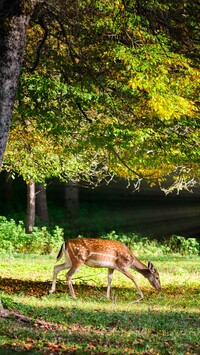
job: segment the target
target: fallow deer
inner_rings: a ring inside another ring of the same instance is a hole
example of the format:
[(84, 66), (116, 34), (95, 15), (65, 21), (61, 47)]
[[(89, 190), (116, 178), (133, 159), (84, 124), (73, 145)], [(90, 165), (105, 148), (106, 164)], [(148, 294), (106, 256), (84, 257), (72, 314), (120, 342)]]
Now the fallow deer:
[(59, 271), (70, 268), (67, 274), (67, 280), (70, 293), (73, 298), (77, 298), (76, 297), (72, 283), (72, 277), (78, 270), (84, 264), (91, 267), (104, 268), (108, 268), (108, 281), (106, 297), (110, 299), (110, 291), (112, 278), (114, 270), (118, 270), (119, 271), (133, 281), (139, 294), (140, 298), (135, 303), (143, 299), (143, 294), (138, 285), (132, 273), (127, 268), (131, 268), (142, 274), (146, 278), (148, 279), (150, 283), (156, 290), (160, 291), (161, 289), (159, 274), (150, 261), (148, 263), (148, 267), (143, 264), (131, 251), (124, 243), (118, 241), (102, 239), (82, 238), (76, 238), (63, 243), (57, 257), (57, 261), (59, 261), (64, 253), (66, 260), (63, 264), (58, 265), (54, 267), (54, 272), (52, 286), (49, 292), (52, 293), (56, 290), (56, 278)]

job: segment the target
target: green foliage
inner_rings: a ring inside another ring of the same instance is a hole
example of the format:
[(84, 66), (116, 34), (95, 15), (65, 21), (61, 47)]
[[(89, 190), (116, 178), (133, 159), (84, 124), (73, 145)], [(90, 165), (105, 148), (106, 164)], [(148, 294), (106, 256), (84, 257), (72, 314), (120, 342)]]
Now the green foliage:
[(152, 240), (146, 237), (139, 236), (135, 234), (117, 234), (114, 230), (110, 233), (102, 237), (108, 239), (114, 239), (123, 242), (129, 246), (133, 250), (136, 255), (144, 255), (144, 256), (148, 254), (157, 256), (166, 254), (177, 253), (181, 255), (198, 255), (200, 251), (200, 245), (196, 238), (187, 238), (180, 236), (175, 236), (175, 235), (164, 241), (159, 241), (154, 239)]
[(59, 245), (63, 242), (63, 230), (56, 226), (50, 233), (46, 227), (34, 227), (32, 234), (26, 234), (24, 224), (21, 220), (18, 224), (12, 219), (8, 220), (4, 217), (0, 217), (0, 251), (8, 253), (32, 253), (43, 254), (50, 253), (54, 250), (57, 250)]
[(14, 112), (12, 125), (9, 137), (9, 141), (5, 155), (3, 169), (13, 174), (17, 174), (22, 177), (26, 182), (31, 181), (45, 183), (46, 179), (56, 177), (63, 181), (76, 180), (90, 180), (90, 177), (96, 177), (101, 179), (101, 175), (105, 175), (103, 169), (99, 167), (99, 154), (91, 145), (87, 150), (82, 142), (88, 138), (83, 130), (84, 125), (80, 125), (80, 114), (71, 102), (71, 96), (75, 95), (75, 98), (80, 95), (85, 96), (81, 88), (75, 89), (63, 83), (58, 75), (46, 77), (45, 75), (39, 74), (30, 75), (26, 73), (21, 76), (20, 83), (20, 89), (17, 98), (17, 103)]
[(68, 2), (58, 1), (55, 6), (41, 4), (41, 18), (34, 18), (28, 31), (27, 45), (12, 127), (4, 164), (5, 169), (22, 175), (26, 180), (45, 181), (45, 178), (56, 176), (64, 179), (73, 178), (79, 180), (86, 176), (96, 181), (99, 175), (117, 175), (124, 178), (144, 177), (151, 184), (164, 182), (167, 174), (173, 174), (174, 180), (173, 189), (181, 190), (195, 184), (194, 177), (199, 177), (199, 85), (200, 81), (198, 57), (199, 49), (197, 38), (198, 22), (196, 18), (197, 5), (187, 1), (180, 6), (179, 2), (168, 1), (164, 4), (159, 1), (149, 2), (121, 1), (88, 1)]
[(173, 235), (168, 242), (169, 250), (177, 253), (177, 252), (182, 254), (183, 255), (198, 255), (200, 251), (200, 245), (196, 238), (187, 238), (187, 239), (181, 236)]
[[(27, 253), (48, 254), (58, 250), (63, 240), (63, 229), (57, 226), (50, 232), (46, 227), (34, 227), (32, 233), (30, 234), (25, 233), (24, 225), (21, 221), (17, 223), (12, 219), (8, 220), (4, 217), (0, 217), (0, 251), (11, 253)], [(173, 253), (177, 253), (181, 255), (198, 255), (200, 250), (199, 243), (195, 238), (187, 238), (178, 236), (174, 236), (164, 241), (160, 241), (137, 235), (134, 233), (117, 233), (114, 231), (102, 234), (98, 236), (105, 239), (116, 240), (123, 242), (129, 246), (136, 255), (146, 255), (148, 250), (148, 255), (158, 256)], [(66, 231), (67, 239), (75, 237), (74, 232), (70, 231)]]

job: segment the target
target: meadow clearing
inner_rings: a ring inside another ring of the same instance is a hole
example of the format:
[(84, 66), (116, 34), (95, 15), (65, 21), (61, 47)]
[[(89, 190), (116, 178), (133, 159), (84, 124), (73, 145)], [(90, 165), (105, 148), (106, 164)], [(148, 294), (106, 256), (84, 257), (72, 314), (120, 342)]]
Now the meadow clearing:
[[(159, 270), (162, 288), (161, 292), (157, 293), (143, 276), (135, 272), (136, 276), (145, 298), (139, 303), (132, 303), (139, 297), (133, 283), (119, 272), (115, 271), (111, 288), (112, 298), (109, 302), (105, 297), (107, 278), (107, 270), (91, 268), (85, 266), (80, 269), (74, 277), (73, 282), (77, 297), (74, 301), (69, 294), (64, 271), (59, 274), (56, 294), (47, 295), (51, 285), (53, 268), (55, 261), (55, 255), (1, 254), (0, 263), (1, 274), (0, 279), (0, 295), (2, 302), (2, 306), (0, 321), (0, 353), (5, 354), (15, 353), (46, 354), (141, 354), (183, 354), (187, 355), (200, 353), (199, 343), (200, 333), (200, 277), (200, 265), (198, 256), (182, 256), (178, 254), (160, 255), (150, 255), (150, 259)], [(149, 259), (136, 255), (146, 264)]]

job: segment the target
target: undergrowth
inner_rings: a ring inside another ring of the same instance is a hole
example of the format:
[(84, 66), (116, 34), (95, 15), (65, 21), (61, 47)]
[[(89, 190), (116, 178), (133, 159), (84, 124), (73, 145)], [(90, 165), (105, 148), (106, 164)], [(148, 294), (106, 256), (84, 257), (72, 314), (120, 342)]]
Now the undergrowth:
[(22, 253), (30, 253), (47, 254), (53, 251), (58, 248), (58, 244), (61, 244), (63, 241), (63, 230), (57, 226), (52, 230), (50, 232), (45, 226), (40, 228), (35, 226), (32, 233), (27, 234), (25, 231), (24, 223), (21, 221), (17, 223), (12, 219), (8, 220), (4, 217), (0, 217), (0, 252), (6, 252), (11, 253), (15, 252)]
[[(57, 251), (64, 239), (64, 230), (57, 226), (50, 230), (46, 227), (34, 227), (32, 234), (27, 234), (25, 231), (24, 223), (21, 221), (17, 223), (12, 219), (8, 220), (4, 217), (0, 217), (0, 252), (5, 252), (12, 253), (16, 252), (20, 253), (47, 254)], [(159, 241), (155, 239), (150, 239), (146, 237), (137, 235), (134, 233), (117, 233), (113, 230), (112, 232), (101, 235), (101, 238), (118, 240), (126, 244), (137, 253), (141, 255), (145, 255), (148, 249), (149, 254), (160, 255), (174, 253), (178, 253), (182, 255), (199, 255), (200, 245), (196, 238), (187, 238), (180, 236), (174, 235), (170, 238)]]

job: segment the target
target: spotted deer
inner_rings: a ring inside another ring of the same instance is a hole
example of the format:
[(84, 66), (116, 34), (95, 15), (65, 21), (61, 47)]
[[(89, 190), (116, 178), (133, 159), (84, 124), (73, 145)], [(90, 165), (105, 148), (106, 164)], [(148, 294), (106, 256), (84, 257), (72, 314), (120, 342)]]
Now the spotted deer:
[(134, 302), (138, 302), (144, 298), (143, 294), (138, 285), (134, 276), (128, 269), (130, 268), (135, 270), (140, 273), (149, 280), (150, 284), (157, 290), (160, 291), (161, 289), (159, 274), (150, 261), (148, 263), (148, 267), (143, 264), (139, 259), (137, 259), (130, 249), (123, 243), (118, 241), (102, 239), (82, 238), (76, 238), (63, 243), (57, 257), (57, 261), (59, 261), (64, 253), (66, 259), (64, 263), (54, 267), (54, 272), (52, 286), (49, 292), (51, 293), (55, 292), (57, 275), (60, 271), (69, 268), (66, 276), (70, 293), (73, 298), (77, 298), (76, 297), (72, 283), (72, 277), (78, 270), (84, 264), (91, 267), (104, 268), (108, 268), (108, 282), (106, 296), (109, 300), (110, 296), (110, 289), (114, 270), (118, 270), (119, 271), (133, 281), (139, 294), (140, 298)]

